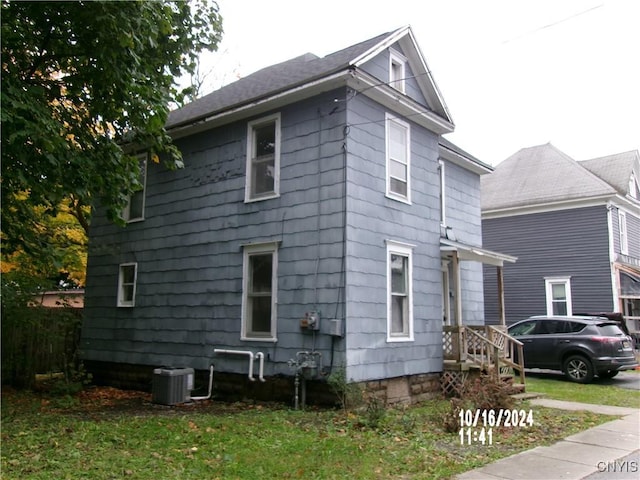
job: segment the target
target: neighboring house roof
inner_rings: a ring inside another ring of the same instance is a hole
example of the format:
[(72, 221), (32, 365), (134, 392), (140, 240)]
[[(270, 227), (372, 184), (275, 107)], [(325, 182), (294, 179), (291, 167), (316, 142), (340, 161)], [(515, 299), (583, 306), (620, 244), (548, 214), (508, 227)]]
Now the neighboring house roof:
[(492, 174), (481, 176), (483, 214), (487, 212), (553, 204), (558, 203), (610, 197), (617, 193), (615, 188), (581, 164), (547, 142), (547, 144), (522, 149), (499, 164)]
[[(170, 113), (166, 126), (169, 131), (198, 122), (202, 122), (226, 112), (244, 107), (251, 107), (269, 98), (286, 96), (298, 92), (305, 87), (342, 72), (346, 74), (355, 74), (359, 67), (386, 48), (397, 42), (401, 45), (427, 101), (429, 109), (433, 114), (443, 120), (442, 127), (443, 131), (452, 131), (453, 127), (449, 113), (409, 27), (407, 26), (394, 31), (382, 34), (323, 57), (308, 53), (275, 65), (269, 66), (236, 81), (194, 101)], [(388, 79), (380, 79), (373, 87), (384, 85)], [(361, 84), (363, 89), (371, 89), (372, 85)], [(367, 75), (362, 71), (362, 76), (366, 79)]]
[(616, 189), (623, 196), (629, 194), (630, 178), (633, 173), (638, 179), (640, 175), (640, 155), (637, 150), (630, 151), (587, 160), (580, 161), (580, 164), (593, 173), (604, 180)]

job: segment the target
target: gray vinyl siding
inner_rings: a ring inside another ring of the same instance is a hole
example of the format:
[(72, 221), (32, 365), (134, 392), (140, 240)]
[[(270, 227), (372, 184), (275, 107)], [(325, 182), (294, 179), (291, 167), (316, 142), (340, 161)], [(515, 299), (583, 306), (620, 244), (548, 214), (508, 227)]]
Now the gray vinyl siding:
[[(546, 313), (545, 277), (570, 277), (573, 313), (589, 311), (611, 311), (613, 307), (607, 212), (605, 205), (483, 220), (483, 243), (486, 248), (518, 257), (516, 264), (505, 264), (504, 274), (505, 311), (507, 324), (527, 317)], [(485, 266), (485, 308), (487, 323), (498, 323), (497, 297), (491, 293), (497, 291), (495, 268)]]
[[(346, 261), (348, 274), (346, 295), (347, 299), (347, 375), (355, 381), (400, 376), (441, 370), (442, 364), (440, 283), (433, 280), (440, 278), (438, 200), (439, 179), (437, 172), (437, 136), (411, 123), (411, 173), (412, 205), (390, 199), (385, 196), (386, 161), (385, 152), (385, 112), (365, 96), (356, 96), (348, 104), (347, 236), (348, 244)], [(414, 341), (387, 343), (387, 276), (386, 239), (415, 245), (412, 255), (413, 264)]]
[[(344, 111), (334, 111), (334, 98), (345, 93), (339, 90), (281, 110), (281, 145), (280, 198), (244, 204), (247, 119), (178, 141), (185, 160), (185, 169), (167, 172), (161, 165), (150, 164), (148, 173), (145, 220), (121, 228), (110, 225), (98, 211), (92, 227), (82, 348), (85, 359), (151, 365), (184, 365), (204, 369), (212, 360), (214, 348), (247, 349), (264, 352), (268, 357), (265, 374), (291, 373), (287, 363), (298, 351), (312, 348), (312, 335), (301, 333), (299, 323), (305, 312), (314, 309), (321, 311), (321, 330), (327, 332), (329, 316), (342, 315), (344, 296), (340, 294), (343, 283), (344, 162), (343, 143)], [(278, 241), (278, 343), (240, 341), (241, 316), (243, 244)], [(132, 308), (115, 308), (119, 263), (138, 262), (136, 306)], [(246, 362), (219, 358), (214, 362), (224, 371), (246, 372)], [(314, 345), (329, 359), (331, 339), (328, 335), (318, 335)]]
[(640, 259), (640, 217), (627, 212), (627, 222), (628, 242), (629, 256)]

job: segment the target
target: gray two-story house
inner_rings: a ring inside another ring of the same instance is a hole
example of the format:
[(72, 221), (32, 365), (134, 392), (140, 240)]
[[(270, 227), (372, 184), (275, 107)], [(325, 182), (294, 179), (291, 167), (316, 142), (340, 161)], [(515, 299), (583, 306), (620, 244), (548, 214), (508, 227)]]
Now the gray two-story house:
[(340, 367), (348, 380), (383, 389), (389, 402), (421, 397), (436, 387), (443, 368), (443, 323), (484, 324), (482, 260), (497, 266), (515, 259), (481, 249), (480, 177), (492, 168), (443, 139), (455, 126), (409, 26), (379, 36), (321, 58), (310, 53), (258, 71), (172, 112), (166, 127), (183, 154), (185, 167), (172, 172), (140, 153), (145, 188), (133, 195), (124, 216), (128, 223), (124, 229), (110, 223), (97, 207), (91, 227), (81, 356), (96, 380), (124, 386), (150, 382), (152, 369), (161, 366), (190, 367), (205, 372), (214, 363), (217, 378), (235, 376), (254, 390), (267, 389), (272, 397), (291, 398), (293, 390), (268, 387), (298, 375), (320, 382)]
[[(640, 333), (640, 157), (637, 150), (584, 161), (576, 161), (549, 143), (520, 150), (499, 164), (493, 173), (482, 178), (482, 217), (484, 245), (518, 257), (518, 263), (506, 265), (503, 272), (506, 319), (508, 323), (534, 315), (567, 315), (585, 313), (618, 312), (625, 316), (630, 331)], [(485, 296), (485, 306), (488, 322), (498, 318), (498, 306), (493, 297)], [(496, 280), (492, 269), (485, 272), (485, 289), (489, 290)]]

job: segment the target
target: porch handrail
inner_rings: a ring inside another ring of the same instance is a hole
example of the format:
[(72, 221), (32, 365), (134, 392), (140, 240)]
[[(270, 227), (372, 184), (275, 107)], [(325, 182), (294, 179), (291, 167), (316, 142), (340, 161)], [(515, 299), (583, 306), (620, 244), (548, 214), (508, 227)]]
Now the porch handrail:
[[(492, 365), (496, 368), (492, 369), (496, 375), (499, 375), (500, 349), (499, 345), (498, 345), (485, 336), (471, 328), (464, 328), (463, 331), (464, 344), (466, 353), (470, 359), (482, 366), (487, 366)], [(472, 337), (475, 341), (471, 341)], [(478, 352), (478, 346), (480, 351)]]
[[(511, 336), (507, 333), (489, 324), (488, 329), (491, 339), (495, 336), (499, 337), (503, 340), (500, 343), (504, 345), (501, 361), (508, 366), (516, 370), (517, 370), (521, 385), (525, 383), (524, 362), (523, 347), (523, 343)], [(517, 356), (513, 355), (516, 353), (514, 349), (517, 349)]]

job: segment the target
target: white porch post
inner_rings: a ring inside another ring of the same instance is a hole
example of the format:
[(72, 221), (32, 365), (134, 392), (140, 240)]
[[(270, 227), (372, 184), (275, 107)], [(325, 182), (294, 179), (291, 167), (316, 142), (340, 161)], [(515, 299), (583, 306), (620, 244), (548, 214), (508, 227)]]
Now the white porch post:
[(455, 311), (456, 323), (457, 327), (462, 325), (462, 300), (461, 296), (462, 290), (461, 286), (460, 263), (458, 253), (457, 251), (452, 251), (452, 259), (453, 269), (455, 280)]

